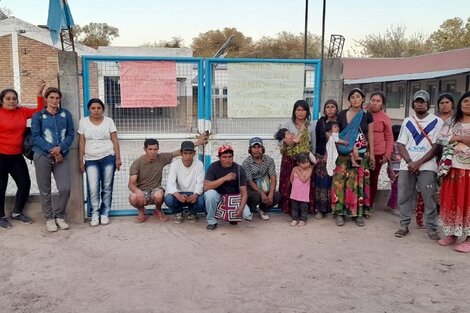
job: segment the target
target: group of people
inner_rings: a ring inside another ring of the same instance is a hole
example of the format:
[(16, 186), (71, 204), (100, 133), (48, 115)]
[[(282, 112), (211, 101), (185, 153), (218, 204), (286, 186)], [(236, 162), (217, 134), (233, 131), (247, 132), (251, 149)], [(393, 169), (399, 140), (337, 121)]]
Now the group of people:
[[(53, 86), (46, 89), (46, 83), (42, 81), (38, 85), (37, 108), (27, 108), (19, 105), (17, 92), (13, 89), (5, 89), (0, 92), (0, 227), (12, 228), (11, 220), (30, 224), (33, 220), (22, 212), (29, 196), (31, 182), (26, 162), (23, 156), (23, 145), (27, 128), (27, 120), (31, 119), (30, 131), (33, 145), (33, 160), (42, 208), (46, 221), (46, 230), (52, 232), (70, 228), (65, 219), (67, 205), (70, 197), (71, 189), (69, 154), (75, 135), (75, 130), (71, 112), (61, 107), (62, 92)], [(86, 172), (89, 202), (92, 214), (91, 225), (106, 224), (110, 222), (108, 216), (111, 207), (114, 173), (121, 166), (119, 146), (115, 125), (111, 119), (104, 116), (105, 105), (98, 99), (91, 99), (87, 106), (91, 114), (79, 121), (79, 148), (80, 170)], [(5, 197), (9, 174), (17, 185), (14, 207), (9, 220), (5, 213)], [(58, 194), (56, 203), (52, 204), (52, 175), (55, 180)]]
[[(174, 223), (199, 220), (199, 213), (206, 212), (207, 229), (215, 230), (222, 211), (234, 207), (226, 220), (235, 225), (242, 219), (251, 220), (254, 212), (264, 220), (269, 219), (269, 210), (277, 205), (292, 218), (290, 226), (305, 226), (309, 213), (320, 219), (326, 217), (334, 218), (337, 226), (343, 226), (349, 217), (359, 226), (364, 226), (374, 204), (380, 171), (385, 163), (392, 186), (388, 207), (393, 214), (400, 216), (400, 227), (394, 234), (400, 238), (408, 234), (412, 214), (415, 209), (417, 225), (426, 227), (429, 237), (443, 245), (456, 244), (455, 250), (470, 253), (470, 241), (458, 241), (457, 237), (470, 235), (470, 200), (467, 195), (470, 187), (470, 92), (464, 93), (455, 106), (452, 94), (444, 93), (438, 96), (439, 112), (435, 115), (430, 113), (430, 97), (426, 90), (419, 90), (413, 96), (411, 106), (416, 114), (405, 119), (401, 125), (394, 125), (384, 110), (386, 103), (385, 94), (379, 91), (373, 92), (367, 105), (365, 93), (360, 88), (353, 88), (348, 95), (349, 107), (340, 112), (336, 100), (329, 100), (324, 104), (323, 115), (318, 121), (312, 121), (308, 102), (299, 99), (294, 105), (291, 117), (275, 134), (282, 157), (279, 179), (272, 156), (267, 155), (261, 138), (255, 137), (249, 140), (249, 156), (240, 164), (234, 163), (234, 149), (229, 145), (219, 146), (218, 159), (205, 170), (203, 164), (195, 158), (196, 146), (207, 143), (207, 135), (200, 136), (196, 142), (183, 141), (179, 150), (168, 153), (159, 153), (159, 142), (155, 139), (145, 139), (144, 154), (131, 164), (128, 186), (130, 190), (129, 203), (138, 210), (137, 222), (141, 223), (147, 220), (146, 205), (156, 205), (153, 214), (161, 221), (168, 220), (162, 209), (164, 202), (175, 214)], [(58, 88), (46, 88), (44, 81), (38, 86), (37, 108), (19, 107), (17, 91), (5, 88), (0, 94), (0, 227), (10, 228), (11, 224), (4, 211), (5, 193), (9, 174), (17, 185), (15, 204), (9, 219), (31, 224), (32, 219), (22, 213), (29, 194), (30, 180), (22, 149), (27, 119), (31, 118), (31, 128), (36, 174), (47, 231), (69, 228), (64, 218), (71, 187), (68, 156), (75, 132), (71, 114), (60, 106), (62, 95)], [(105, 106), (100, 99), (91, 99), (87, 105), (90, 114), (78, 122), (80, 170), (86, 174), (91, 225), (108, 224), (112, 198), (114, 173), (121, 168), (120, 150), (116, 127), (112, 119), (104, 115)], [(54, 175), (59, 193), (57, 204), (52, 207), (51, 192), (51, 175)], [(441, 239), (437, 230), (438, 203), (440, 203), (440, 222), (446, 237)], [(166, 185), (162, 186), (163, 167), (170, 165)]]

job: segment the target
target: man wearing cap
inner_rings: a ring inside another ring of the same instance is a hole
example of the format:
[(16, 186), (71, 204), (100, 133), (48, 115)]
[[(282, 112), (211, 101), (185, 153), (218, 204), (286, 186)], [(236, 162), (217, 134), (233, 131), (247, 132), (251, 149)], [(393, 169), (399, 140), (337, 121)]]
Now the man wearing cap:
[[(215, 230), (217, 226), (217, 220), (215, 219), (215, 215), (217, 206), (221, 200), (221, 195), (232, 194), (241, 194), (241, 199), (237, 210), (237, 214), (247, 220), (252, 220), (252, 215), (248, 206), (246, 205), (247, 201), (246, 174), (244, 168), (233, 161), (233, 148), (229, 145), (222, 145), (218, 150), (218, 154), (219, 160), (212, 163), (207, 170), (204, 183), (205, 198), (207, 227), (208, 230)], [(232, 222), (231, 223), (236, 224), (236, 222)]]
[[(156, 205), (153, 213), (161, 222), (166, 221), (166, 217), (161, 208), (164, 200), (165, 189), (162, 186), (162, 175), (164, 166), (171, 163), (173, 158), (181, 155), (181, 149), (168, 153), (159, 153), (159, 142), (155, 139), (146, 139), (144, 142), (144, 148), (145, 154), (140, 157), (133, 162), (130, 168), (129, 174), (130, 174), (128, 186), (131, 192), (129, 199), (130, 204), (134, 207), (138, 209), (138, 214), (136, 222), (141, 223), (145, 222), (147, 218), (145, 211), (145, 206), (152, 204)], [(202, 135), (198, 137), (196, 145), (201, 145), (207, 143), (207, 135)]]
[(166, 188), (165, 203), (175, 214), (174, 222), (179, 223), (183, 222), (183, 217), (182, 212), (186, 206), (189, 210), (188, 221), (197, 221), (197, 214), (204, 211), (203, 182), (204, 184), (204, 168), (202, 162), (194, 159), (195, 153), (195, 146), (193, 142), (189, 141), (184, 141), (181, 145), (181, 158), (176, 159), (171, 163), (166, 183)]
[(279, 203), (280, 197), (280, 193), (275, 191), (277, 180), (275, 164), (273, 159), (269, 156), (265, 154), (265, 150), (262, 139), (258, 137), (250, 138), (248, 151), (250, 155), (243, 161), (242, 165), (246, 172), (248, 189), (248, 197), (247, 204), (252, 212), (258, 211), (261, 219), (268, 220), (270, 216), (266, 213), (273, 207)]
[(430, 97), (428, 92), (424, 90), (418, 90), (413, 97), (412, 107), (417, 115), (415, 116), (406, 118), (403, 122), (397, 142), (399, 151), (402, 158), (400, 166), (400, 172), (398, 180), (398, 199), (401, 219), (399, 230), (395, 232), (395, 237), (402, 237), (408, 234), (409, 231), (408, 226), (411, 220), (412, 208), (414, 202), (416, 187), (420, 190), (424, 201), (425, 209), (425, 225), (427, 229), (428, 235), (432, 240), (440, 240), (437, 230), (437, 214), (435, 198), (436, 188), (436, 178), (437, 166), (435, 158), (438, 152), (437, 137), (442, 126), (443, 122), (440, 118), (428, 112), (430, 105)]

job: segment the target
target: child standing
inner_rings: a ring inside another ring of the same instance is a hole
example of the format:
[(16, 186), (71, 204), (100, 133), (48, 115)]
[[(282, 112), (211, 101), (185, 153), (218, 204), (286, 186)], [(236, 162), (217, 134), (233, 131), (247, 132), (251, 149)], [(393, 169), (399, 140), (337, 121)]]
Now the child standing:
[(398, 177), (400, 166), (401, 156), (398, 150), (397, 142), (401, 126), (399, 125), (392, 125), (392, 131), (394, 139), (393, 152), (391, 156), (391, 160), (388, 162), (388, 166), (387, 171), (389, 179), (392, 181), (391, 190), (387, 206), (392, 214), (396, 216), (401, 216), (398, 207), (397, 209), (398, 187)]
[(292, 210), (292, 220), (290, 224), (292, 226), (303, 226), (306, 224), (307, 218), (310, 189), (310, 180), (312, 173), (312, 168), (308, 153), (300, 153), (295, 157), (298, 165), (294, 167), (291, 173), (290, 179), (292, 186), (290, 197)]

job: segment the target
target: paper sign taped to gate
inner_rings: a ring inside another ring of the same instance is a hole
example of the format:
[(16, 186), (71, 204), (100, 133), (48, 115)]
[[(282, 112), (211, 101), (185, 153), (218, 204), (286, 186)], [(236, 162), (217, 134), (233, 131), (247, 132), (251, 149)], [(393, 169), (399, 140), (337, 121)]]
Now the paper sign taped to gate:
[(299, 64), (257, 63), (228, 63), (227, 68), (228, 84), (227, 82), (228, 102), (227, 111), (228, 117), (240, 118), (257, 117), (291, 117), (293, 104), (299, 99), (303, 99), (304, 87), (304, 78), (305, 64)]
[(156, 61), (134, 62), (120, 62), (120, 79), (121, 101), (121, 107), (125, 108), (138, 107), (177, 107), (177, 97), (176, 93), (177, 89), (176, 62), (172, 61)]

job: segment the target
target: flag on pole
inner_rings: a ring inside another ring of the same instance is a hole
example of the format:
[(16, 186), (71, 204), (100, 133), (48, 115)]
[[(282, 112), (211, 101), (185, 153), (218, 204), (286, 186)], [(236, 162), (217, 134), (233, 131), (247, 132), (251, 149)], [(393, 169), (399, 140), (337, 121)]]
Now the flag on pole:
[(50, 31), (53, 44), (57, 43), (61, 30), (73, 28), (74, 22), (71, 13), (67, 0), (49, 0), (49, 9), (47, 25)]

